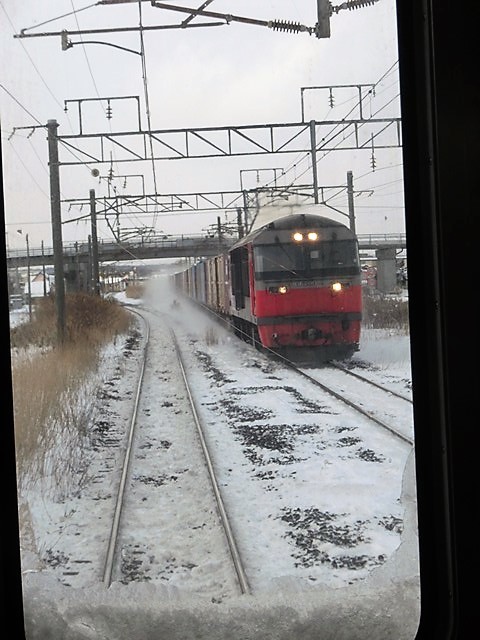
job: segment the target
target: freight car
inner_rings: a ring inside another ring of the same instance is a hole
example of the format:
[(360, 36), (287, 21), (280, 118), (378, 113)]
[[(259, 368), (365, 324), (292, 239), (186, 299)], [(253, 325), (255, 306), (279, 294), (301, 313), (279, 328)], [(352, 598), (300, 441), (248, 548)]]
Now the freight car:
[(239, 336), (294, 361), (318, 361), (349, 358), (359, 347), (361, 316), (362, 310), (361, 275), (357, 239), (348, 227), (329, 218), (313, 213), (297, 213), (281, 217), (255, 229), (237, 242), (225, 253), (202, 261), (173, 276), (175, 287), (196, 302), (227, 318)]

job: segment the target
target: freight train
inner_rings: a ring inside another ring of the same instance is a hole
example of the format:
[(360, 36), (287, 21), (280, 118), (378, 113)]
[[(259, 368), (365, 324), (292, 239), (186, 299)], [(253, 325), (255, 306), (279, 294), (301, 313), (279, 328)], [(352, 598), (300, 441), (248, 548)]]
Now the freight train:
[(224, 253), (203, 260), (172, 276), (175, 288), (199, 304), (228, 319), (236, 334), (261, 348), (265, 348), (294, 361), (320, 361), (349, 358), (359, 347), (362, 308), (361, 275), (357, 237), (347, 226), (316, 213), (296, 213), (280, 217), (252, 230)]

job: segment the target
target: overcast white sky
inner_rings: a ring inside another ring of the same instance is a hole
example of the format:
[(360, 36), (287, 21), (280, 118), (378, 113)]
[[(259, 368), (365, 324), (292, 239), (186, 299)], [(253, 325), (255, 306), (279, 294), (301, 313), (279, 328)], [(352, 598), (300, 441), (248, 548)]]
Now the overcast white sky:
[[(301, 87), (347, 84), (376, 84), (375, 96), (364, 101), (364, 117), (400, 117), (395, 0), (380, 0), (373, 6), (332, 15), (330, 39), (318, 39), (306, 33), (292, 34), (233, 22), (224, 26), (144, 32), (146, 75), (152, 129), (301, 122)], [(88, 0), (24, 0), (0, 0), (0, 51), (1, 66), (0, 99), (7, 241), (10, 248), (25, 248), (25, 236), (28, 232), (31, 246), (51, 245), (49, 182), (46, 133), (44, 129), (12, 131), (14, 127), (44, 124), (50, 119), (58, 120), (60, 136), (79, 132), (75, 105), (65, 114), (64, 100), (140, 95), (142, 127), (147, 127), (141, 56), (97, 43), (81, 45), (81, 41), (102, 41), (141, 51), (139, 32), (69, 36), (76, 45), (62, 52), (60, 37), (13, 38), (23, 29), (32, 33), (139, 26), (140, 18), (139, 2), (102, 7)], [(319, 185), (345, 185), (347, 171), (353, 171), (355, 189), (360, 192), (355, 199), (358, 233), (403, 232), (404, 223), (401, 149), (375, 150), (375, 171), (371, 165), (371, 149), (354, 152), (336, 151), (317, 157)], [(178, 193), (240, 189), (240, 175), (245, 189), (257, 185), (257, 168), (260, 186), (273, 178), (272, 166), (286, 170), (278, 184), (311, 183), (310, 158), (304, 154), (282, 154), (155, 162), (155, 173), (158, 193)], [(105, 177), (111, 167), (115, 176), (143, 174), (147, 193), (154, 193), (152, 163), (115, 163), (119, 150), (112, 152), (112, 166), (89, 163), (78, 167), (60, 167), (62, 199), (88, 199), (90, 189), (95, 189), (97, 197), (107, 195), (107, 180), (91, 176), (94, 167)], [(288, 20), (314, 27), (317, 17), (315, 0), (214, 0), (207, 9), (263, 20)], [(319, 121), (358, 117), (356, 90), (334, 90), (335, 108), (330, 109), (327, 91), (305, 91), (305, 118)], [(106, 120), (106, 102), (84, 103), (84, 132), (135, 130), (136, 116), (132, 101), (112, 102), (113, 118)], [(157, 217), (156, 230), (171, 233), (199, 232), (216, 221), (219, 212), (190, 215), (170, 214)], [(63, 240), (86, 240), (90, 231), (89, 221), (67, 222), (88, 214), (88, 206), (62, 204)], [(152, 7), (149, 2), (141, 2), (142, 25), (179, 24), (187, 15)], [(121, 216), (122, 229), (152, 225), (152, 217), (138, 216), (132, 208)], [(140, 178), (114, 179), (117, 193), (141, 193)], [(331, 205), (347, 213), (347, 194), (336, 189), (325, 193)], [(197, 0), (179, 0), (173, 4), (195, 7), (202, 4)], [(107, 225), (99, 224), (99, 236), (112, 237)], [(71, 154), (61, 147), (60, 162), (72, 160)], [(346, 218), (331, 210), (333, 216), (346, 222)], [(317, 136), (326, 133), (318, 127)], [(199, 17), (194, 22), (210, 21)]]

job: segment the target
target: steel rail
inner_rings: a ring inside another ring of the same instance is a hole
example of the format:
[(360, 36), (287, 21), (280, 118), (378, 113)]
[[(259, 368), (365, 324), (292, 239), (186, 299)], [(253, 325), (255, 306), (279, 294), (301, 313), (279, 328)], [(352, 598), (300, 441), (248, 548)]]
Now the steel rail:
[(139, 404), (145, 369), (150, 332), (150, 328), (146, 319), (140, 314), (132, 309), (129, 310), (137, 314), (144, 321), (146, 331), (142, 365), (138, 381), (133, 411), (131, 419), (121, 477), (119, 486), (112, 525), (106, 557), (103, 578), (104, 583), (108, 588), (111, 583), (115, 553), (124, 498), (126, 482), (129, 466)]
[(220, 491), (216, 478), (213, 465), (193, 397), (191, 393), (180, 349), (173, 329), (169, 327), (177, 354), (183, 379), (191, 407), (196, 427), (205, 459), (220, 516), (227, 540), (234, 567), (242, 594), (250, 594), (251, 590), (246, 575), (230, 524)]
[(308, 374), (291, 362), (285, 359), (283, 359), (284, 364), (320, 388), (340, 401), (377, 424), (391, 433), (395, 436), (408, 444), (413, 445), (414, 443), (413, 439), (401, 433), (394, 428), (378, 418), (372, 413), (366, 410), (333, 389)]
[[(401, 440), (411, 445), (415, 444), (413, 439), (400, 433), (394, 428), (378, 418), (372, 413), (366, 410), (336, 391), (305, 372), (297, 364), (271, 349), (267, 347), (259, 346), (259, 351), (264, 352), (288, 368), (293, 370), (340, 401), (385, 429)], [(225, 318), (203, 304), (199, 303), (199, 306), (213, 316), (219, 321), (229, 323)], [(252, 337), (239, 329), (236, 330), (243, 335), (243, 340), (252, 345)], [(382, 387), (379, 388), (386, 393), (395, 393)], [(370, 383), (377, 387), (376, 383)], [(371, 382), (362, 378), (363, 381)], [(407, 400), (403, 396), (402, 400)]]
[(350, 370), (343, 365), (339, 363), (335, 362), (330, 362), (328, 365), (343, 372), (347, 375), (354, 377), (372, 386), (401, 399), (413, 405), (413, 400), (404, 395), (386, 387), (359, 374)]

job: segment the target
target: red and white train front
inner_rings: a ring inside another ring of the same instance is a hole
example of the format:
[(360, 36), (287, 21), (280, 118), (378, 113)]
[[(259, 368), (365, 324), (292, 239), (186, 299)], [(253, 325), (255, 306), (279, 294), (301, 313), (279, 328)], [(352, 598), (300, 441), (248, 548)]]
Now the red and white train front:
[(251, 233), (234, 246), (230, 253), (232, 273), (232, 312), (237, 327), (245, 331), (253, 324), (261, 344), (292, 359), (303, 359), (307, 355), (319, 359), (349, 358), (359, 347), (362, 302), (360, 265), (357, 239), (347, 226), (322, 216), (311, 214), (296, 214), (282, 217)]

